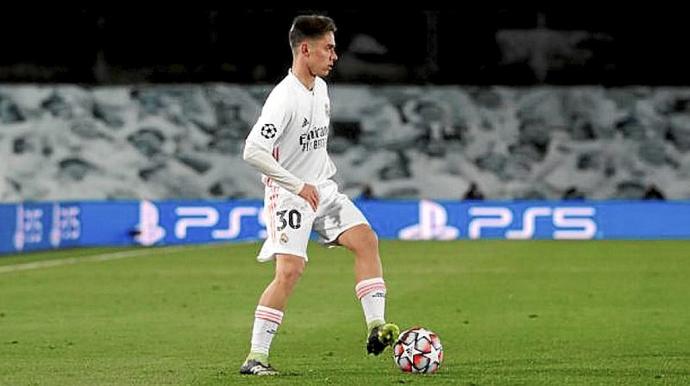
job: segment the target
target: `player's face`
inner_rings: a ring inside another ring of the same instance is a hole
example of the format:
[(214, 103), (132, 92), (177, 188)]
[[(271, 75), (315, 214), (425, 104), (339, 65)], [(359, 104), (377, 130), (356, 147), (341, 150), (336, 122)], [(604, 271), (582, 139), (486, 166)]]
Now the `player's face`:
[(338, 57), (335, 51), (335, 40), (333, 32), (329, 32), (321, 37), (310, 42), (309, 47), (310, 48), (309, 65), (311, 72), (315, 75), (322, 77), (328, 75), (332, 69)]

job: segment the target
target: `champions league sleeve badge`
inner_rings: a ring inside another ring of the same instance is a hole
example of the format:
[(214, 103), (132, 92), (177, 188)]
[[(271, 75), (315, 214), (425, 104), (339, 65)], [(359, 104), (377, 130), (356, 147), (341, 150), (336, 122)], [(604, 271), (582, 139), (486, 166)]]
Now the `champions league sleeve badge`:
[(269, 139), (270, 139), (274, 138), (277, 132), (277, 131), (276, 127), (272, 124), (268, 123), (262, 126), (261, 130), (261, 134), (264, 138)]

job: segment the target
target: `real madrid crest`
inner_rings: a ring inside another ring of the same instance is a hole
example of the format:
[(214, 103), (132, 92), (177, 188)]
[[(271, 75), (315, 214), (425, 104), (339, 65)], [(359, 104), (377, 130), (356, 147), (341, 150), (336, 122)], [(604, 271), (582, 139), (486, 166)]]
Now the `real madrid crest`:
[(287, 244), (288, 240), (289, 242), (288, 236), (284, 233), (283, 232), (280, 236), (280, 243), (283, 244)]

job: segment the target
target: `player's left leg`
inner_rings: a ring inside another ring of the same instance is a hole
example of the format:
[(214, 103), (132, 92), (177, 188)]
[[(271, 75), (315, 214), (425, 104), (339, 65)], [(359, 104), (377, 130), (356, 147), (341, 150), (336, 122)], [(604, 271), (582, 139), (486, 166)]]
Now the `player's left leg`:
[(387, 290), (383, 278), (382, 266), (379, 254), (378, 238), (368, 224), (358, 224), (346, 230), (338, 236), (337, 242), (352, 251), (355, 256), (355, 271), (356, 283), (355, 291), (362, 305), (368, 330), (367, 351), (370, 354), (378, 355), (388, 346), (393, 344), (400, 332), (398, 325), (385, 322), (385, 302)]

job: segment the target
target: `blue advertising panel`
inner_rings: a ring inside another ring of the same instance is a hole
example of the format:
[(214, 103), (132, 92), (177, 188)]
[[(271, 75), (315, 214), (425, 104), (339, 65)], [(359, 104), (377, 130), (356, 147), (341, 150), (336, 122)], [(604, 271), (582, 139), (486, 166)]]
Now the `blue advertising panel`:
[(133, 244), (132, 232), (137, 226), (139, 219), (139, 201), (125, 202), (29, 202), (17, 204), (5, 204), (0, 206), (0, 220), (3, 224), (0, 228), (0, 253), (8, 253), (82, 246), (112, 246)]
[(75, 225), (79, 227), (79, 232), (72, 228), (73, 235), (77, 236), (75, 242), (82, 246), (124, 246), (133, 244), (139, 222), (139, 211), (140, 205), (139, 201), (95, 201), (80, 203), (72, 209), (78, 211), (73, 221)]
[(14, 241), (16, 218), (16, 209), (17, 205), (7, 204), (0, 204), (0, 254), (15, 252)]
[[(479, 239), (690, 239), (690, 201), (396, 201), (369, 200), (356, 202), (380, 237), (386, 239), (426, 240)], [(229, 201), (157, 201), (55, 202), (8, 204), (0, 205), (0, 253), (9, 253), (79, 246), (167, 245), (260, 240), (266, 237), (263, 202), (259, 200), (233, 200)]]
[(598, 211), (597, 221), (600, 230), (596, 238), (607, 239), (690, 239), (690, 202), (686, 201), (651, 202), (639, 202), (621, 201), (619, 202), (600, 202), (595, 205)]

